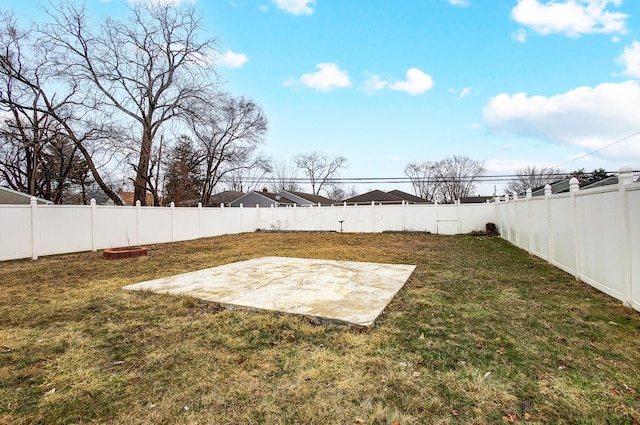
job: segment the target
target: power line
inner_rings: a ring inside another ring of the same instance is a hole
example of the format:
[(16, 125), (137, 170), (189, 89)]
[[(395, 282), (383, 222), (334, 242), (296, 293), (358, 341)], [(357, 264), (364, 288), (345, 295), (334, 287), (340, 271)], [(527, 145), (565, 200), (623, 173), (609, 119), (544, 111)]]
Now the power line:
[(640, 134), (640, 131), (638, 131), (634, 133), (614, 142), (595, 150), (587, 153), (563, 163), (555, 166), (552, 168), (558, 168), (565, 165), (570, 163), (584, 158), (593, 154), (601, 151), (617, 144), (627, 140), (635, 136)]

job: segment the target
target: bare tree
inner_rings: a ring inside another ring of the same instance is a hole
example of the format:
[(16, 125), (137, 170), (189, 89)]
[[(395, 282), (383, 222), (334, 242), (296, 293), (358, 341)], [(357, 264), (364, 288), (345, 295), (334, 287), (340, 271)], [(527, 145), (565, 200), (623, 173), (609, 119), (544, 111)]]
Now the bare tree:
[(517, 171), (516, 174), (517, 177), (509, 181), (505, 189), (505, 193), (510, 194), (514, 192), (522, 194), (528, 189), (537, 189), (543, 187), (547, 184), (553, 183), (564, 178), (565, 175), (561, 173), (557, 168), (545, 167), (528, 166), (523, 169)]
[(224, 187), (228, 190), (242, 192), (249, 192), (255, 190), (259, 190), (266, 186), (267, 177), (272, 171), (271, 161), (267, 158), (262, 156), (258, 156), (245, 168), (238, 168), (230, 171), (227, 175)]
[(346, 158), (342, 156), (331, 156), (325, 153), (315, 151), (310, 153), (297, 155), (294, 160), (297, 166), (302, 170), (309, 180), (311, 185), (313, 195), (318, 195), (323, 189), (327, 194), (331, 187), (336, 182), (332, 179), (338, 178), (340, 170), (347, 167), (348, 162)]
[[(37, 194), (36, 181), (44, 170), (44, 154), (48, 151), (49, 160), (56, 158), (56, 187), (48, 186), (49, 194), (59, 200), (77, 150), (81, 154), (95, 181), (116, 203), (120, 200), (102, 179), (98, 171), (98, 167), (92, 157), (91, 143), (101, 129), (90, 125), (77, 102), (78, 82), (67, 84), (60, 80), (54, 63), (51, 59), (48, 47), (41, 39), (35, 39), (29, 31), (22, 31), (18, 26), (14, 17), (9, 13), (5, 13), (0, 16), (0, 109), (10, 116), (2, 130), (6, 141), (16, 143), (25, 162), (24, 167), (20, 165), (20, 172), (24, 172), (26, 183), (19, 189), (31, 194)], [(4, 158), (8, 159), (12, 154), (5, 149)], [(52, 181), (52, 170), (48, 169), (50, 185)]]
[(405, 173), (409, 178), (413, 186), (416, 195), (431, 202), (437, 201), (440, 188), (436, 173), (437, 163), (427, 161), (422, 162), (410, 162), (405, 168)]
[(95, 111), (104, 110), (119, 121), (132, 121), (138, 128), (138, 157), (135, 167), (135, 199), (146, 205), (146, 191), (151, 189), (153, 171), (151, 167), (152, 152), (157, 134), (164, 124), (186, 113), (185, 108), (206, 93), (214, 84), (210, 77), (215, 75), (213, 63), (210, 59), (215, 47), (215, 39), (200, 40), (201, 20), (192, 5), (175, 6), (168, 2), (135, 2), (128, 17), (122, 20), (106, 18), (98, 25), (89, 22), (85, 8), (71, 1), (64, 1), (59, 5), (53, 5), (47, 10), (52, 22), (42, 30), (48, 45), (55, 54), (59, 72), (70, 81), (76, 81), (83, 94), (82, 105)]
[(197, 143), (197, 150), (201, 156), (201, 161), (203, 173), (203, 185), (201, 201), (204, 206), (208, 204), (214, 188), (228, 174), (238, 170), (246, 170), (255, 166), (254, 154), (259, 145), (262, 144), (268, 127), (267, 119), (262, 109), (253, 101), (244, 97), (236, 98), (226, 94), (222, 94), (216, 97), (215, 103), (207, 102), (200, 102), (199, 107), (193, 109), (194, 113), (189, 116), (188, 122)]
[(466, 156), (454, 156), (443, 159), (437, 162), (413, 162), (408, 164), (405, 169), (405, 174), (410, 178), (417, 196), (423, 197), (428, 200), (443, 203), (453, 203), (463, 197), (471, 196), (475, 189), (475, 184), (485, 171), (483, 162), (471, 159)]
[(348, 188), (345, 188), (341, 185), (336, 184), (331, 187), (327, 194), (328, 198), (337, 202), (342, 201), (349, 198), (357, 196), (359, 194), (354, 185)]
[(453, 203), (463, 197), (467, 197), (473, 195), (478, 178), (485, 172), (483, 161), (473, 160), (467, 156), (455, 156), (445, 158), (437, 163), (436, 174), (440, 189), (440, 201), (444, 203)]
[(300, 191), (301, 187), (298, 182), (297, 173), (297, 165), (293, 162), (281, 157), (272, 161), (272, 181), (271, 188), (273, 192), (278, 192), (283, 190), (290, 191)]

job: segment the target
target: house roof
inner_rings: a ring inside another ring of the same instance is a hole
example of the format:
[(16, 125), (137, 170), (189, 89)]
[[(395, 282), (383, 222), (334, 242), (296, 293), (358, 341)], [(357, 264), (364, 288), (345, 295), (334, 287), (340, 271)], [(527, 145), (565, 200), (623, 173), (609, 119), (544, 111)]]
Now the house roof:
[(349, 203), (369, 203), (373, 202), (380, 203), (401, 203), (403, 199), (395, 195), (379, 190), (375, 190), (350, 198), (344, 200), (344, 202)]
[(470, 197), (461, 197), (460, 199), (460, 203), (463, 204), (486, 203), (488, 201), (491, 201), (490, 202), (494, 200), (494, 196), (472, 196)]
[(399, 190), (393, 190), (388, 192), (387, 193), (398, 197), (410, 203), (433, 203), (425, 199)]
[(272, 202), (270, 203), (283, 205), (287, 206), (290, 205), (294, 205), (295, 203), (289, 199), (278, 194), (261, 191), (252, 191), (238, 198), (231, 202), (236, 206), (242, 204), (243, 199), (252, 195), (256, 195), (267, 199)]
[(280, 204), (288, 204), (292, 205), (296, 203), (295, 202), (285, 197), (275, 193), (271, 193), (262, 191), (255, 191), (255, 193), (268, 198), (275, 202), (279, 203)]
[(225, 191), (218, 193), (211, 196), (209, 201), (208, 206), (225, 204), (226, 205), (245, 195), (245, 192), (235, 191)]
[[(0, 186), (0, 204), (29, 204), (32, 196), (28, 194), (21, 192), (2, 186)], [(40, 198), (36, 198), (38, 204), (52, 204), (51, 201)]]
[[(316, 195), (302, 192), (292, 191), (284, 191), (284, 190), (278, 193), (287, 198), (287, 194), (290, 194), (308, 201), (313, 204), (322, 204), (327, 205), (334, 204), (335, 201), (320, 195)], [(291, 199), (291, 200), (295, 202), (295, 199)]]
[(588, 184), (580, 188), (583, 189), (589, 189), (593, 188), (606, 186), (616, 184), (618, 184), (618, 177), (616, 176), (611, 176), (600, 180), (593, 183)]
[[(595, 181), (589, 180), (585, 182), (580, 182), (580, 189), (582, 190), (605, 186), (619, 183), (618, 182), (618, 178), (615, 176), (611, 176)], [(550, 184), (552, 190), (552, 194), (555, 194), (569, 192), (570, 188), (570, 178)], [(544, 187), (536, 189), (532, 192), (532, 196), (544, 196)]]

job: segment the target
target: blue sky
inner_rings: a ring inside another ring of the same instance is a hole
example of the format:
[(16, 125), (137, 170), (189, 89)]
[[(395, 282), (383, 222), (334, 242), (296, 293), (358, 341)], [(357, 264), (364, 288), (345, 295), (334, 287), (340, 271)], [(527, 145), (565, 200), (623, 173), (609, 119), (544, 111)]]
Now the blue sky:
[[(341, 177), (403, 177), (406, 164), (411, 161), (435, 161), (454, 154), (485, 161), (488, 175), (511, 173), (528, 165), (557, 166), (567, 171), (579, 168), (616, 170), (625, 165), (640, 170), (640, 134), (581, 159), (575, 159), (640, 131), (640, 1), (631, 0), (198, 0), (209, 35), (219, 37), (218, 70), (227, 91), (252, 98), (266, 110), (270, 128), (263, 150), (268, 156), (288, 158), (315, 150), (347, 157), (350, 165)], [(122, 14), (127, 0), (91, 1), (86, 2), (96, 14)], [(0, 0), (19, 14), (29, 16), (36, 8), (36, 0)]]

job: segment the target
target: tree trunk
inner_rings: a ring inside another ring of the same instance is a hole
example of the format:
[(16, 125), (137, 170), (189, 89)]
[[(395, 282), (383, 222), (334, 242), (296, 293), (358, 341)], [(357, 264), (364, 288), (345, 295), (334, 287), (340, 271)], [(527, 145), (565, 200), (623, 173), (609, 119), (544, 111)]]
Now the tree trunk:
[(146, 129), (143, 132), (143, 137), (140, 154), (136, 171), (136, 178), (134, 183), (135, 187), (134, 192), (134, 202), (139, 200), (142, 206), (146, 206), (146, 193), (147, 183), (149, 176), (149, 167), (151, 152), (151, 147), (153, 139)]

